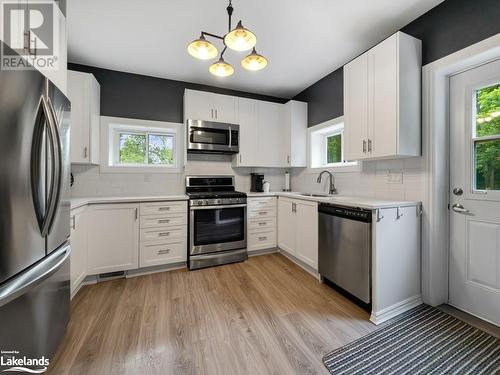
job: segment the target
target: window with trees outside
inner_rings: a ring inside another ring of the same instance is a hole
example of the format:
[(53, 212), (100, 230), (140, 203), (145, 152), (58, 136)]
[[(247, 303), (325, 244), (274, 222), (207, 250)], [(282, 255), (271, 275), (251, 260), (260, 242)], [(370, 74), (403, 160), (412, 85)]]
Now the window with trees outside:
[(500, 190), (500, 83), (474, 91), (475, 93), (475, 122), (473, 128), (474, 172), (474, 184), (475, 190)]
[(107, 157), (107, 163), (101, 163), (101, 170), (105, 172), (115, 172), (138, 173), (175, 172), (179, 170), (180, 159), (182, 159), (182, 154), (178, 148), (183, 146), (178, 144), (178, 134), (181, 134), (182, 124), (154, 121), (107, 117), (102, 117), (102, 134), (101, 138), (107, 146), (107, 152), (103, 156)]
[(357, 162), (346, 161), (344, 158), (344, 127), (343, 118), (339, 117), (308, 128), (309, 164), (309, 168), (334, 168), (339, 172), (344, 171), (346, 172), (360, 169)]

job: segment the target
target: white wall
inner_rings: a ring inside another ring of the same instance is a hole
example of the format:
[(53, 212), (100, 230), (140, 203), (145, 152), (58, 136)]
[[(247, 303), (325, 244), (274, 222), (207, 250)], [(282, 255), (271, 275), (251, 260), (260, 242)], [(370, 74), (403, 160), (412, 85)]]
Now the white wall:
[[(404, 159), (377, 161), (369, 161), (363, 162), (361, 171), (356, 172), (334, 173), (335, 181), (335, 185), (339, 194), (383, 199), (402, 200), (412, 200), (422, 201), (424, 194), (424, 171), (423, 162), (421, 157)], [(305, 169), (293, 169), (291, 175), (291, 187), (293, 191), (312, 192), (320, 192), (324, 193), (328, 192), (328, 177), (324, 176), (322, 183), (318, 184), (316, 181), (320, 170)], [(401, 184), (387, 183), (387, 172), (403, 172), (403, 180)]]
[(273, 168), (231, 168), (231, 156), (223, 155), (201, 155), (189, 155), (187, 165), (184, 173), (174, 174), (134, 174), (100, 173), (100, 168), (95, 166), (72, 165), (72, 171), (75, 181), (71, 191), (72, 197), (126, 196), (153, 195), (168, 195), (185, 194), (185, 175), (207, 175), (226, 174), (235, 175), (236, 190), (248, 192), (250, 188), (250, 172), (264, 173), (265, 179), (271, 183), (271, 191), (281, 191), (284, 186), (284, 177), (285, 169)]

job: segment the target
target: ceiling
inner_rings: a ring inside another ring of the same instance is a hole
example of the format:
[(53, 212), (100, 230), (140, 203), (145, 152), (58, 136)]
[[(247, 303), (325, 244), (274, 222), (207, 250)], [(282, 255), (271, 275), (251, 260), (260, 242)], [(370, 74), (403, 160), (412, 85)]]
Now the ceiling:
[[(225, 78), (215, 77), (208, 73), (209, 62), (194, 59), (187, 53), (186, 44), (199, 37), (201, 30), (216, 34), (224, 34), (227, 30), (226, 0), (67, 0), (69, 61), (109, 69), (216, 86), (286, 98), (290, 98), (304, 89), (443, 1), (442, 0), (234, 0), (233, 26), (239, 19), (257, 35), (257, 51), (269, 59), (269, 66), (261, 72), (249, 72), (240, 67), (240, 60), (247, 54), (228, 50), (223, 57), (235, 67), (235, 75)], [(221, 50), (221, 42), (215, 41), (216, 46)]]

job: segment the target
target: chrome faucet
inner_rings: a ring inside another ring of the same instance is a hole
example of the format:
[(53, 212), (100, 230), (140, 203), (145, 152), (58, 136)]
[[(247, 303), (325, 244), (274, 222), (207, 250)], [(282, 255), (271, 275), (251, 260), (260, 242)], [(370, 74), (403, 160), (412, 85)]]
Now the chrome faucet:
[(323, 174), (326, 173), (328, 174), (330, 178), (329, 183), (330, 181), (329, 188), (329, 194), (332, 195), (337, 194), (337, 190), (334, 184), (334, 177), (332, 173), (328, 171), (324, 170), (319, 175), (317, 179), (317, 183), (321, 183)]

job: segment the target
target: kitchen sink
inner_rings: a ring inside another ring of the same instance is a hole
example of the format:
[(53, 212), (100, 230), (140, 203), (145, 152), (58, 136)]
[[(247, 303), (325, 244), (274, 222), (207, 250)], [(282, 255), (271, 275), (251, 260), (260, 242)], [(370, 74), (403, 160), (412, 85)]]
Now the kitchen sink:
[(333, 195), (325, 194), (319, 194), (305, 193), (301, 193), (298, 195), (309, 197), (333, 197)]

